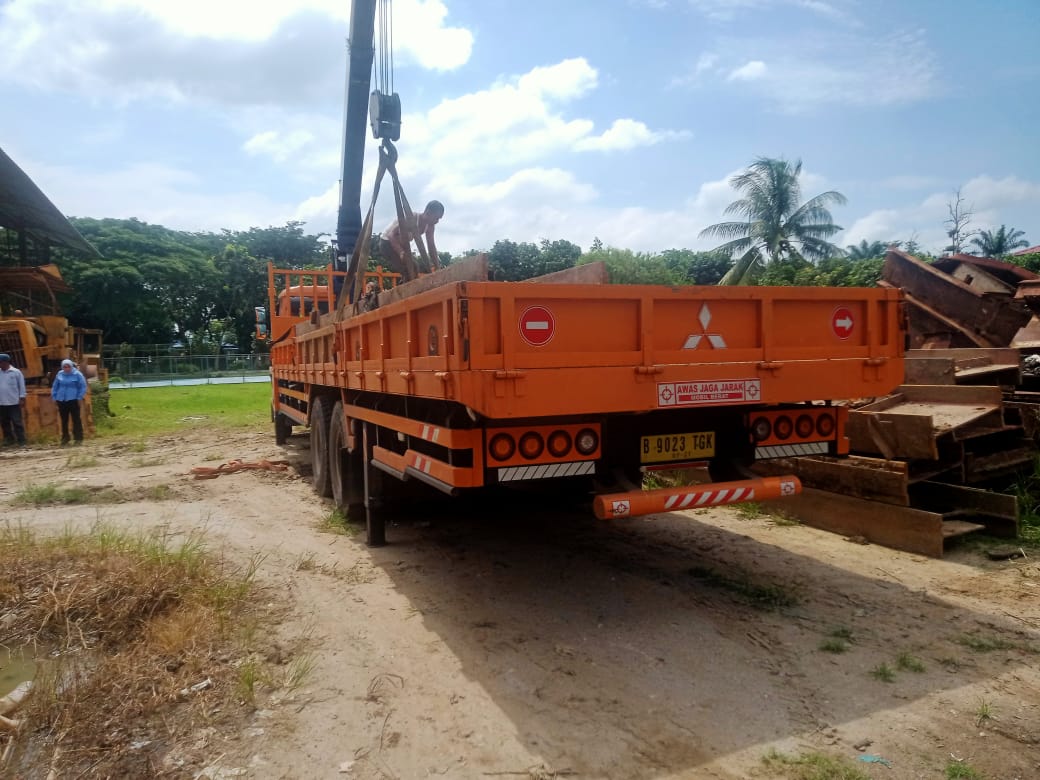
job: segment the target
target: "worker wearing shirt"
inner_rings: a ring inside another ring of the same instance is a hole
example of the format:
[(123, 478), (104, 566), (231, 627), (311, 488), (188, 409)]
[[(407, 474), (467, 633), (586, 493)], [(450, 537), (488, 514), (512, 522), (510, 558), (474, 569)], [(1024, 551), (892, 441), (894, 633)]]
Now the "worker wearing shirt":
[(87, 390), (87, 384), (84, 376), (75, 366), (71, 360), (66, 359), (62, 361), (61, 369), (55, 377), (52, 387), (52, 397), (58, 407), (61, 420), (62, 434), (62, 447), (70, 442), (69, 429), (70, 417), (72, 424), (72, 432), (76, 445), (81, 444), (83, 439), (83, 430), (80, 409), (80, 401), (85, 397)]
[(3, 446), (26, 445), (26, 438), (22, 415), (22, 410), (26, 402), (26, 389), (24, 377), (20, 370), (12, 365), (10, 355), (6, 353), (0, 353), (0, 429), (3, 429)]

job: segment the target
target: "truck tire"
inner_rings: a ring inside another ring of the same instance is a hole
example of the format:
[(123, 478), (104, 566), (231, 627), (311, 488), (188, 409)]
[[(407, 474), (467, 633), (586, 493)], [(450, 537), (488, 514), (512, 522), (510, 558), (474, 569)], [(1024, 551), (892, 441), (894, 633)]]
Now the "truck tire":
[(317, 397), (312, 401), (310, 419), (310, 441), (312, 468), (312, 475), (315, 491), (322, 497), (330, 497), (332, 493), (328, 453), (329, 413), (328, 408), (330, 404), (328, 399)]
[(328, 453), (330, 481), (333, 499), (337, 507), (347, 515), (348, 519), (358, 519), (363, 517), (364, 497), (361, 450), (357, 445), (352, 453), (346, 449), (346, 416), (342, 402), (336, 402), (332, 412), (328, 440)]
[(275, 436), (276, 444), (281, 445), (285, 444), (292, 435), (293, 425), (291, 420), (283, 414), (273, 413)]

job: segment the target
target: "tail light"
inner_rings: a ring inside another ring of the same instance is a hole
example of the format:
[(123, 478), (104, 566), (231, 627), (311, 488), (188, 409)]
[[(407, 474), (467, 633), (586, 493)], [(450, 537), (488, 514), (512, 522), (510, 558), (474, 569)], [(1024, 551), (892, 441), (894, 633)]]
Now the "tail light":
[(565, 456), (572, 449), (572, 440), (570, 434), (562, 430), (557, 430), (550, 434), (547, 443), (547, 448), (551, 455), (558, 458)]
[(493, 459), (500, 461), (505, 461), (512, 457), (516, 450), (516, 443), (511, 435), (504, 433), (498, 433), (489, 441), (489, 451)]
[(529, 460), (533, 460), (539, 457), (542, 453), (545, 447), (544, 440), (540, 434), (536, 432), (527, 432), (519, 439), (519, 450), (521, 455)]
[(773, 428), (775, 437), (782, 440), (789, 439), (793, 431), (793, 424), (789, 416), (783, 415), (775, 420)]
[(590, 428), (586, 428), (579, 431), (575, 439), (575, 446), (579, 453), (586, 456), (594, 453), (599, 445), (599, 437), (596, 431)]

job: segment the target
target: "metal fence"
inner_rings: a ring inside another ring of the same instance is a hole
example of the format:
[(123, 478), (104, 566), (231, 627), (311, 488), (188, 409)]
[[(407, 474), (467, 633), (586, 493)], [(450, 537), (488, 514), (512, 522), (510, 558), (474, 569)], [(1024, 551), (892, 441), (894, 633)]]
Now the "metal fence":
[(213, 355), (161, 355), (141, 357), (106, 356), (103, 362), (109, 373), (109, 386), (114, 389), (163, 385), (219, 384), (269, 381), (270, 354), (217, 354)]

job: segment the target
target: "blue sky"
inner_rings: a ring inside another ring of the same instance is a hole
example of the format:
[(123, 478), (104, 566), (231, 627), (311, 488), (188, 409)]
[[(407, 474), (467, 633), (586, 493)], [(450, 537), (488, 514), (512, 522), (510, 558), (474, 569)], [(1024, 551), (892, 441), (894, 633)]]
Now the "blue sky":
[[(927, 251), (942, 249), (947, 208), (957, 187), (973, 213), (971, 228), (1015, 227), (1040, 244), (1040, 53), (1040, 1), (1029, 0), (394, 0), (395, 86), (404, 104), (399, 170), (413, 206), (438, 197), (448, 209), (437, 235), (440, 250), (488, 249), (496, 240), (568, 239), (587, 249), (595, 236), (606, 244), (641, 251), (711, 248), (714, 242), (697, 237), (735, 197), (727, 181), (759, 155), (803, 160), (803, 199), (833, 188), (849, 200), (833, 210), (841, 244), (915, 238)], [(67, 215), (134, 218), (183, 230), (240, 229), (303, 220), (309, 233), (335, 231), (349, 1), (319, 0), (0, 0), (0, 145)], [(365, 207), (374, 170), (374, 143), (369, 139)], [(389, 221), (392, 204), (384, 197), (376, 227)]]

